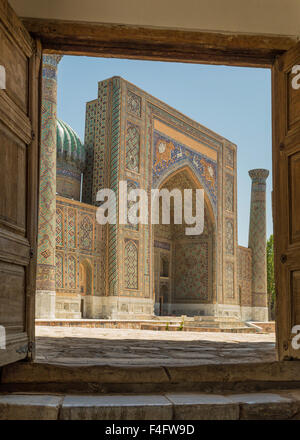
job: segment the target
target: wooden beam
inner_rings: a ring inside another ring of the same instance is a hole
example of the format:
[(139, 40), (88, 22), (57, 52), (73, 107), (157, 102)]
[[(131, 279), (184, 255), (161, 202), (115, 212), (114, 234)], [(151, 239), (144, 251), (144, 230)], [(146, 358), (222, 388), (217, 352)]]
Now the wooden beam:
[(29, 32), (40, 39), (45, 52), (63, 54), (149, 60), (231, 65), (261, 67), (270, 67), (277, 56), (283, 53), (295, 45), (296, 38), (286, 36), (234, 34), (177, 30), (123, 25), (105, 24), (26, 18), (22, 18), (23, 22)]

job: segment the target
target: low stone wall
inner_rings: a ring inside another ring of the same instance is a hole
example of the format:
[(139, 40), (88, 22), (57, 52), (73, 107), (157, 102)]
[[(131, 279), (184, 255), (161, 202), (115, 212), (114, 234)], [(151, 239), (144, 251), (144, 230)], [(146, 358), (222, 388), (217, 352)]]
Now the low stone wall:
[(202, 332), (216, 332), (239, 333), (257, 333), (256, 329), (249, 327), (222, 328), (218, 327), (206, 327), (205, 324), (202, 328), (200, 325), (194, 326), (190, 324), (185, 324), (180, 331), (180, 322), (165, 321), (153, 322), (153, 320), (145, 320), (141, 321), (135, 320), (95, 320), (91, 319), (87, 320), (81, 319), (79, 320), (75, 319), (63, 320), (65, 319), (45, 320), (40, 319), (36, 321), (36, 325), (43, 326), (68, 327), (99, 328), (129, 329), (160, 331), (179, 331)]
[(275, 321), (271, 321), (269, 322), (255, 322), (255, 326), (256, 325), (261, 328), (264, 333), (274, 333), (275, 331)]

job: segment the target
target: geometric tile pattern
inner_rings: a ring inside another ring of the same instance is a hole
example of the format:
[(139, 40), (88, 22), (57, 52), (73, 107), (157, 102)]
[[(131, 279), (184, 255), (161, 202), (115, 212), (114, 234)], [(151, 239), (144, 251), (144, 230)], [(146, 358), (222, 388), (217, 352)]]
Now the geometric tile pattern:
[(72, 208), (68, 208), (67, 231), (67, 237), (68, 247), (71, 248), (75, 249), (76, 247), (76, 213), (75, 209)]
[(234, 152), (231, 148), (227, 147), (225, 149), (225, 162), (228, 167), (233, 168), (234, 168)]
[(93, 222), (92, 218), (88, 215), (83, 215), (81, 218), (79, 226), (79, 245), (81, 249), (92, 250), (93, 246)]
[(130, 289), (138, 289), (138, 246), (137, 241), (131, 240), (125, 240), (125, 249), (124, 274), (125, 288)]
[(56, 252), (56, 289), (64, 294), (75, 293), (80, 293), (79, 277), (80, 265), (89, 262), (90, 272), (91, 280), (89, 285), (93, 287), (92, 295), (105, 295), (106, 261), (106, 244), (103, 238), (103, 231), (104, 227), (96, 223), (96, 207), (92, 206), (88, 208), (80, 202), (69, 201), (67, 198), (58, 197), (56, 202), (57, 208), (57, 212), (61, 213), (60, 217), (65, 219), (62, 223), (62, 232), (58, 227), (57, 232), (68, 239), (63, 240), (62, 245), (57, 245)]
[(63, 221), (64, 223), (63, 213), (61, 209), (57, 208), (56, 211), (56, 245), (59, 246), (63, 246)]
[[(93, 145), (93, 151), (92, 174), (93, 181), (92, 186), (92, 204), (99, 205), (96, 201), (96, 196), (99, 189), (106, 187), (106, 179), (107, 175), (106, 171), (107, 151), (109, 151), (109, 146), (107, 143), (107, 131), (109, 126), (108, 115), (108, 111), (110, 92), (110, 85), (108, 81), (103, 81), (98, 83), (98, 94), (99, 98), (94, 105), (89, 108), (92, 113), (92, 116), (87, 128), (88, 132), (86, 133), (87, 137)], [(89, 181), (89, 169), (86, 170), (87, 180), (87, 184)]]
[(64, 278), (63, 274), (64, 270), (63, 259), (63, 254), (56, 252), (56, 288), (63, 288), (63, 284)]
[(267, 278), (266, 271), (266, 211), (265, 207), (266, 203), (266, 180), (269, 174), (268, 170), (260, 169), (256, 169), (248, 172), (252, 181), (250, 217), (249, 240), (249, 246), (252, 250), (252, 290), (254, 294), (264, 293), (266, 290), (266, 282)]
[(76, 289), (77, 268), (75, 256), (69, 255), (68, 258), (68, 285), (69, 289)]
[(225, 179), (225, 209), (228, 211), (233, 212), (234, 208), (234, 176), (230, 174), (226, 174)]
[(83, 189), (82, 200), (86, 203), (92, 204), (92, 193), (93, 179), (94, 157), (95, 133), (95, 128), (97, 125), (98, 112), (97, 111), (97, 101), (87, 102), (86, 107), (85, 134), (85, 142), (84, 142), (86, 154), (86, 160), (83, 179)]
[(140, 117), (141, 115), (141, 97), (140, 97), (129, 90), (127, 92), (127, 108), (128, 112), (134, 115)]
[(234, 298), (234, 264), (231, 262), (227, 262), (225, 266), (225, 296), (228, 298)]
[(55, 291), (55, 271), (56, 223), (56, 122), (56, 102), (57, 86), (56, 81), (57, 65), (61, 58), (60, 56), (52, 55), (43, 55), (42, 83), (41, 129), (40, 173), (39, 204), (38, 239), (37, 258), (37, 290), (44, 290)]
[[(118, 213), (118, 190), (119, 162), (120, 140), (120, 117), (121, 95), (121, 88), (120, 79), (115, 76), (110, 84), (112, 89), (111, 100), (111, 137), (110, 160), (110, 167), (109, 171), (110, 177), (110, 187), (115, 193), (117, 201), (116, 208)], [(117, 256), (118, 243), (117, 226), (114, 224), (109, 224), (109, 237), (108, 260), (108, 278), (110, 293), (112, 295), (118, 295), (118, 281), (117, 262), (118, 254)]]
[(229, 219), (227, 219), (225, 223), (225, 249), (227, 254), (232, 255), (234, 254), (234, 230), (233, 221)]
[[(138, 189), (138, 185), (139, 186), (137, 182), (130, 180), (128, 180), (127, 183), (127, 194), (132, 190)], [(138, 230), (138, 224), (135, 224), (131, 223), (129, 218), (127, 219), (128, 223), (126, 226), (126, 228), (134, 230)], [(136, 202), (130, 200), (130, 202), (128, 199), (127, 206), (127, 213), (129, 213), (129, 211), (133, 205), (135, 205)]]
[(140, 140), (140, 135), (138, 127), (128, 122), (127, 124), (126, 141), (126, 168), (131, 171), (139, 172)]
[(240, 291), (240, 302), (241, 306), (252, 306), (252, 253), (251, 249), (239, 246), (238, 251), (237, 264), (238, 268), (237, 272), (238, 276), (238, 283)]

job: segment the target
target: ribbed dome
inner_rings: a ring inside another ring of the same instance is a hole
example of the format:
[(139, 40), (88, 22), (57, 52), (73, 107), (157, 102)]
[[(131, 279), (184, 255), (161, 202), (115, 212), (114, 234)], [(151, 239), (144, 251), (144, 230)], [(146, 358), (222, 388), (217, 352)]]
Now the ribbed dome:
[(75, 132), (68, 124), (61, 120), (57, 118), (57, 155), (58, 159), (71, 163), (80, 169), (83, 169), (85, 161), (85, 150), (83, 145), (79, 137)]

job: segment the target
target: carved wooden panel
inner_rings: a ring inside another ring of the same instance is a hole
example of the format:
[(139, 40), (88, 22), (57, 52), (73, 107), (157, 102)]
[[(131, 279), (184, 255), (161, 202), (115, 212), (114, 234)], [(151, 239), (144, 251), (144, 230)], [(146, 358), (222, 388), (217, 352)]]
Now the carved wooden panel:
[(0, 207), (0, 224), (4, 225), (15, 230), (24, 235), (26, 222), (26, 192), (27, 188), (26, 177), (26, 168), (27, 164), (26, 151), (26, 145), (0, 123), (0, 163), (3, 170), (0, 174), (0, 186), (1, 190)]
[(295, 154), (292, 154), (289, 158), (289, 178), (290, 186), (289, 184), (290, 200), (290, 205), (289, 209), (290, 217), (290, 243), (300, 243), (300, 151)]
[(27, 114), (28, 108), (28, 91), (27, 87), (28, 81), (28, 59), (18, 46), (9, 38), (9, 34), (4, 30), (4, 26), (0, 24), (0, 64), (4, 66), (6, 70), (6, 92), (13, 101)]
[(5, 308), (1, 307), (0, 310), (0, 324), (5, 326), (7, 334), (9, 334), (14, 330), (25, 331), (24, 312), (24, 302), (25, 272), (24, 267), (10, 263), (0, 262), (0, 285), (2, 286), (0, 290), (0, 300), (2, 304), (5, 303)]
[(37, 203), (38, 185), (38, 137), (39, 123), (38, 118), (39, 110), (38, 83), (41, 54), (41, 45), (36, 45), (6, 0), (0, 0), (0, 64), (4, 66), (6, 71), (6, 87), (0, 90), (0, 248), (0, 318), (1, 334), (5, 333), (5, 348), (0, 350), (0, 366), (28, 357), (32, 356), (31, 346), (34, 341), (35, 272), (36, 263)]
[(300, 271), (292, 271), (291, 274), (291, 279), (292, 301), (293, 307), (292, 314), (292, 326), (296, 325), (300, 325)]
[(300, 350), (292, 350), (292, 325), (300, 325), (300, 144), (299, 140), (300, 132), (300, 89), (294, 88), (292, 84), (292, 79), (295, 74), (291, 74), (294, 65), (300, 65), (300, 44), (298, 43), (277, 60), (273, 69), (273, 163), (273, 204), (275, 263), (276, 291), (277, 346), (280, 360), (295, 358), (300, 360)]

